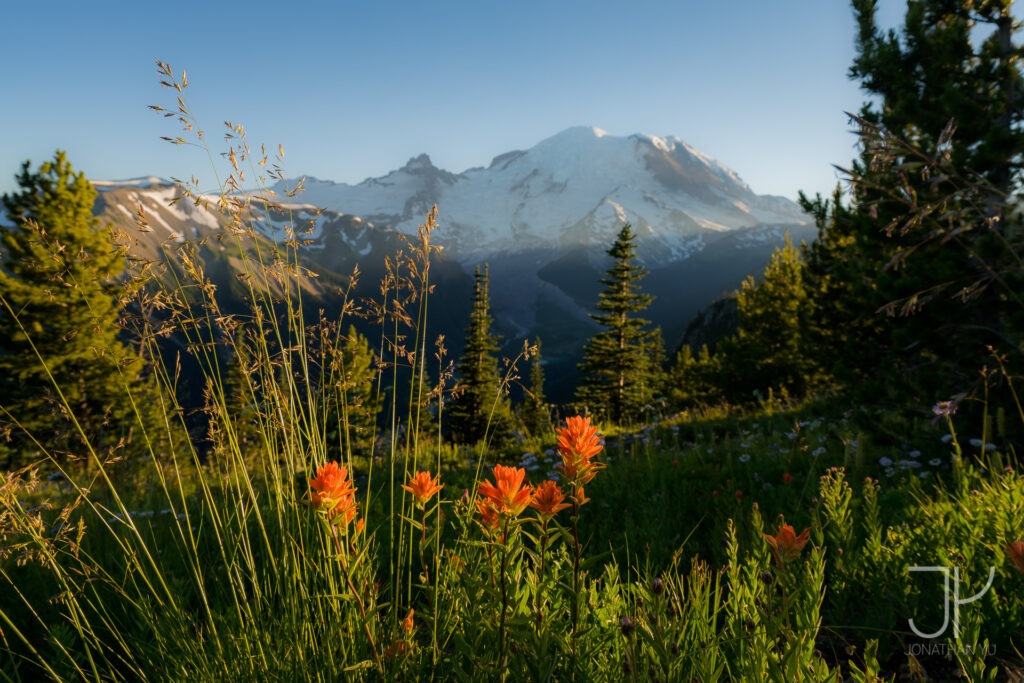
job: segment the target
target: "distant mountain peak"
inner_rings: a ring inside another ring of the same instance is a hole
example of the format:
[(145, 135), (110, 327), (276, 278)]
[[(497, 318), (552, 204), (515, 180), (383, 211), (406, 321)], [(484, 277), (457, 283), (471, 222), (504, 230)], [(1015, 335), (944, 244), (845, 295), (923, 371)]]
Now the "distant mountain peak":
[(434, 171), (441, 170), (434, 166), (429, 156), (425, 153), (422, 153), (417, 156), (410, 158), (408, 162), (400, 169), (407, 172), (413, 172)]
[(378, 178), (370, 178), (356, 185), (323, 183), (308, 185), (301, 201), (362, 217), (413, 235), (430, 207), (437, 203), (441, 228), (435, 237), (456, 259), (471, 265), (495, 254), (606, 244), (625, 220), (633, 223), (641, 233), (640, 253), (653, 263), (681, 258), (700, 235), (766, 225), (805, 225), (809, 222), (796, 204), (783, 198), (756, 195), (733, 170), (674, 136), (663, 137), (641, 134), (619, 137), (593, 126), (575, 126), (562, 130), (527, 149), (496, 155), (488, 167), (474, 167), (457, 175), (436, 167), (426, 153), (411, 158), (403, 167)]
[(132, 187), (140, 189), (145, 189), (158, 186), (171, 186), (175, 185), (174, 181), (156, 176), (146, 176), (121, 180), (91, 180), (90, 182), (100, 191), (125, 187)]

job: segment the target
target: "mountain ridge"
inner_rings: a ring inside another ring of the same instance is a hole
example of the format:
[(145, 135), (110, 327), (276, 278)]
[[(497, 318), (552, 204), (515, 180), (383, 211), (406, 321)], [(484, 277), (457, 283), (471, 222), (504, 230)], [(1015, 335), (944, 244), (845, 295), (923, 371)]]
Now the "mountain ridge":
[[(357, 263), (367, 285), (383, 268), (383, 263), (422, 222), (436, 202), (440, 224), (432, 240), (444, 247), (436, 275), (443, 278), (435, 311), (437, 330), (445, 332), (453, 354), (459, 353), (468, 316), (472, 269), (482, 261), (490, 264), (492, 312), (507, 355), (514, 356), (524, 338), (542, 337), (554, 396), (569, 401), (584, 340), (598, 331), (591, 314), (610, 260), (605, 252), (624, 221), (633, 224), (638, 256), (651, 272), (641, 285), (656, 298), (644, 316), (663, 329), (668, 349), (677, 347), (690, 320), (701, 310), (738, 286), (749, 274), (759, 275), (774, 248), (782, 245), (787, 231), (795, 243), (817, 236), (809, 219), (787, 198), (755, 194), (739, 174), (679, 139), (638, 134), (621, 138), (592, 127), (573, 127), (523, 150), (513, 150), (493, 157), (491, 164), (456, 173), (437, 168), (427, 154), (412, 156), (401, 168), (354, 185), (306, 178), (303, 193), (281, 204), (257, 192), (249, 196), (268, 199), (267, 209), (252, 213), (257, 235), (276, 242), (297, 238), (302, 262), (325, 275), (308, 297), (329, 311), (336, 307), (333, 291)], [(149, 221), (149, 233), (138, 233), (136, 250), (153, 258), (167, 245), (223, 233), (230, 220), (216, 209), (219, 197), (208, 196), (210, 210), (194, 201), (171, 202), (183, 190), (154, 176), (120, 181), (96, 181), (101, 196), (95, 211), (124, 229), (138, 231), (135, 219), (140, 206)], [(218, 262), (226, 285), (232, 284), (232, 259), (210, 239), (205, 253)], [(274, 188), (274, 196), (287, 197), (284, 183)]]
[[(607, 244), (624, 220), (634, 223), (643, 241), (654, 240), (648, 248), (640, 244), (641, 256), (654, 264), (678, 259), (686, 243), (701, 233), (764, 225), (809, 225), (809, 221), (796, 204), (781, 196), (755, 194), (736, 172), (677, 138), (641, 134), (619, 137), (594, 127), (576, 126), (544, 139), (527, 150), (514, 150), (495, 156), (490, 164), (455, 173), (435, 167), (428, 154), (413, 156), (401, 168), (354, 185), (306, 177), (305, 200), (325, 208), (352, 213), (412, 235), (425, 214), (436, 202), (444, 228), (437, 239), (463, 264), (480, 263), (496, 252), (515, 252), (537, 247)], [(298, 181), (290, 180), (271, 187), (278, 196)]]

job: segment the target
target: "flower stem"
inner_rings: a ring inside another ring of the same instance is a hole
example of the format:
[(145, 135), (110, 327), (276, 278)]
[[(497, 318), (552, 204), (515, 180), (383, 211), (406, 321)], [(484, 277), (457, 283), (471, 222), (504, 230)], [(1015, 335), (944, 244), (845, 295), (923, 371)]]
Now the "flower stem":
[(501, 678), (504, 679), (506, 667), (506, 630), (505, 625), (508, 597), (507, 592), (506, 575), (508, 555), (508, 521), (506, 518), (502, 540), (502, 556), (500, 576), (500, 582), (502, 601), (499, 630), (499, 670)]
[(578, 532), (579, 503), (574, 497), (573, 502), (573, 517), (572, 515), (574, 548), (573, 575), (572, 631), (571, 632), (571, 640), (573, 657), (576, 658), (578, 654), (577, 647), (577, 636), (579, 609), (579, 575), (580, 553), (581, 551)]
[(426, 563), (425, 558), (426, 530), (426, 506), (424, 505), (422, 510), (421, 523), (422, 533), (420, 547), (420, 556), (422, 569), (426, 582), (430, 583), (430, 577), (429, 570)]
[(381, 675), (384, 675), (384, 668), (378, 652), (377, 647), (369, 628), (366, 617), (366, 613), (364, 603), (358, 591), (352, 581), (348, 570), (344, 552), (342, 550), (336, 527), (332, 526), (331, 528), (339, 558), (340, 563), (347, 586), (353, 595), (359, 608), (364, 631), (370, 643), (374, 657)]
[(542, 608), (542, 595), (545, 576), (545, 554), (548, 537), (547, 531), (548, 521), (545, 517), (542, 522), (542, 531), (540, 541), (540, 558), (539, 571), (535, 601), (535, 608), (538, 635), (541, 630), (543, 617)]

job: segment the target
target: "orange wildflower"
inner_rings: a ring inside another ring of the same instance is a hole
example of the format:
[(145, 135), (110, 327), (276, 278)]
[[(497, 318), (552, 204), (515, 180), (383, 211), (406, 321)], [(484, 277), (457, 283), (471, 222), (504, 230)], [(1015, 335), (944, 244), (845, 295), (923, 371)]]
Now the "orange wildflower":
[(444, 487), (439, 482), (439, 477), (431, 478), (430, 471), (422, 471), (414, 475), (410, 475), (409, 484), (401, 486), (403, 489), (413, 494), (418, 505), (423, 506), (439, 491)]
[(782, 479), (783, 483), (788, 485), (788, 484), (792, 482), (793, 478), (793, 476), (789, 473), (787, 472), (783, 474)]
[(488, 498), (497, 513), (515, 516), (520, 515), (530, 502), (532, 495), (529, 485), (523, 486), (523, 482), (525, 475), (525, 469), (504, 466), (499, 464), (494, 466), (493, 473), (495, 484), (485, 481), (480, 484), (478, 489), (479, 493)]
[(798, 537), (795, 533), (794, 528), (790, 525), (783, 525), (774, 537), (767, 534), (763, 534), (771, 548), (777, 567), (781, 568), (785, 563), (798, 558), (799, 554), (806, 545), (809, 539), (809, 530), (805, 529)]
[(562, 510), (571, 507), (569, 503), (564, 503), (565, 495), (554, 481), (546, 480), (535, 489), (533, 497), (529, 505), (538, 511), (543, 520), (549, 520)]
[(566, 426), (557, 430), (557, 448), (562, 457), (561, 468), (566, 479), (576, 484), (585, 484), (590, 482), (598, 470), (605, 466), (590, 460), (603, 449), (597, 434), (597, 427), (591, 426), (589, 417), (575, 416), (566, 418)]
[(411, 633), (414, 627), (414, 611), (411, 607), (408, 614), (404, 619), (401, 624), (402, 630), (406, 633)]
[(1006, 549), (1006, 553), (1012, 563), (1014, 569), (1019, 573), (1024, 575), (1024, 542), (1017, 540), (1007, 545)]
[(584, 488), (582, 486), (578, 487), (574, 496), (573, 497), (579, 506), (583, 505), (591, 500), (585, 496)]
[(319, 468), (316, 477), (310, 480), (312, 502), (328, 513), (331, 520), (343, 514), (346, 525), (356, 517), (356, 504), (354, 494), (356, 490), (351, 481), (346, 467), (340, 466), (335, 462), (330, 462)]
[(477, 510), (481, 517), (481, 524), (488, 530), (496, 530), (499, 525), (499, 520), (497, 511), (489, 499), (480, 498), (476, 500)]

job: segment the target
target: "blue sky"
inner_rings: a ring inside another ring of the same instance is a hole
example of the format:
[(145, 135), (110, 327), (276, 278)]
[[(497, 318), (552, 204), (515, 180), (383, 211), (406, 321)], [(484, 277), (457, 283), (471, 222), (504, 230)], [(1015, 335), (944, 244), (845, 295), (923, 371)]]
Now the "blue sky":
[[(158, 136), (177, 134), (174, 125), (147, 110), (147, 104), (168, 104), (170, 94), (159, 86), (154, 63), (158, 58), (189, 74), (188, 99), (217, 152), (225, 119), (246, 124), (250, 142), (285, 147), (288, 174), (351, 182), (386, 173), (425, 151), (437, 166), (456, 172), (486, 164), (497, 154), (529, 146), (571, 125), (594, 125), (619, 136), (637, 132), (678, 137), (736, 170), (756, 192), (796, 196), (797, 190), (828, 193), (837, 181), (831, 163), (847, 164), (855, 153), (843, 111), (858, 109), (865, 96), (845, 76), (853, 54), (854, 24), (849, 4), (840, 0), (616, 2), (339, 2), (288, 5), (284, 3), (152, 3), (12, 2), (3, 9), (7, 29), (0, 45), (0, 63), (5, 64), (4, 105), (0, 112), (0, 192), (13, 190), (15, 173), (24, 159), (39, 163), (63, 147), (74, 165), (96, 179), (197, 175), (206, 187), (214, 184), (206, 154), (161, 142)], [(898, 0), (881, 0), (882, 20), (896, 23), (904, 5)]]

